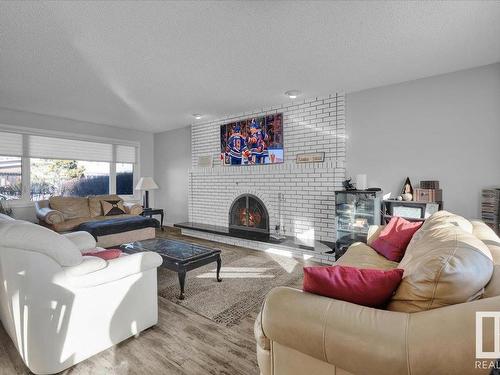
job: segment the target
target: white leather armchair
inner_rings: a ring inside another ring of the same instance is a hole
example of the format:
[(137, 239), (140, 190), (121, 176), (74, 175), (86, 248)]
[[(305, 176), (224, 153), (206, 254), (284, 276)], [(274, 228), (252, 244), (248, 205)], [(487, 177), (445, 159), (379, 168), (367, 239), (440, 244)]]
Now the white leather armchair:
[(18, 221), (0, 221), (0, 319), (28, 368), (36, 374), (48, 374), (61, 371), (156, 324), (158, 319), (156, 269), (163, 261), (158, 254), (149, 252), (127, 255), (108, 261), (96, 257), (82, 256), (81, 252), (96, 247), (95, 241), (89, 233), (82, 232), (60, 235), (46, 228), (30, 223)]

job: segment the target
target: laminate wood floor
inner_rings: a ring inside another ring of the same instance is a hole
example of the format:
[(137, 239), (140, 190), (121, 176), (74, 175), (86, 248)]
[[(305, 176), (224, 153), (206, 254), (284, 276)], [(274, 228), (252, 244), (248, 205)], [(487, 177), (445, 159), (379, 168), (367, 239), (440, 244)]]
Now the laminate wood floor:
[[(238, 326), (227, 328), (172, 302), (159, 297), (159, 324), (143, 332), (136, 338), (131, 338), (68, 369), (63, 374), (152, 374), (205, 375), (210, 374), (219, 375), (250, 375), (259, 374), (256, 356), (255, 340), (253, 336), (253, 322), (257, 312), (244, 319)], [(29, 374), (12, 342), (0, 324), (0, 375)], [(215, 245), (209, 241), (184, 237), (176, 229), (169, 229), (164, 232), (158, 232), (158, 236), (170, 238), (184, 239), (206, 245)], [(217, 243), (218, 248), (231, 246)]]

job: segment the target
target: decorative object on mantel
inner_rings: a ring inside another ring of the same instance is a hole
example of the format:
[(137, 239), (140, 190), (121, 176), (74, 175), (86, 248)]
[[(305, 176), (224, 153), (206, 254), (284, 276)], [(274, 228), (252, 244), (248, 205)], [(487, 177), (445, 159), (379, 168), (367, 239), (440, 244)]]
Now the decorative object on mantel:
[(297, 164), (306, 163), (315, 163), (324, 162), (325, 154), (324, 152), (317, 152), (315, 153), (307, 153), (297, 154), (296, 158), (296, 162)]
[(443, 198), (442, 189), (439, 188), (439, 181), (434, 180), (432, 181), (420, 181), (420, 188), (415, 188), (414, 196), (414, 200), (420, 202), (442, 202)]
[(423, 180), (425, 181), (420, 181), (420, 188), (423, 189), (439, 189), (439, 181), (435, 180)]
[(352, 183), (351, 180), (353, 179), (351, 178), (344, 180), (342, 184), (343, 186), (346, 191), (352, 191), (356, 190), (356, 189)]
[(366, 190), (367, 188), (367, 175), (365, 174), (360, 174), (356, 175), (356, 189), (359, 190)]
[(204, 155), (198, 157), (198, 167), (207, 168), (212, 168), (213, 162), (213, 157), (210, 155)]
[(412, 201), (414, 192), (409, 177), (407, 177), (403, 186), (401, 193), (402, 200), (407, 201)]
[(143, 204), (144, 209), (150, 208), (149, 207), (149, 190), (154, 190), (159, 189), (159, 187), (153, 179), (152, 177), (141, 177), (135, 189), (141, 191), (145, 191), (144, 199)]

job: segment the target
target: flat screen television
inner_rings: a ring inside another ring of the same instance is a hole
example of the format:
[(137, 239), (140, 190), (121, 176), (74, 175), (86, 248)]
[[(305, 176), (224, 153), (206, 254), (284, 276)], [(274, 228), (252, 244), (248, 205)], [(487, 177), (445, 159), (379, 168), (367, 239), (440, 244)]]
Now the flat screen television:
[(280, 113), (263, 116), (250, 118), (221, 125), (220, 133), (221, 151), (221, 159), (225, 165), (252, 165), (275, 164), (284, 163), (283, 132), (283, 114)]

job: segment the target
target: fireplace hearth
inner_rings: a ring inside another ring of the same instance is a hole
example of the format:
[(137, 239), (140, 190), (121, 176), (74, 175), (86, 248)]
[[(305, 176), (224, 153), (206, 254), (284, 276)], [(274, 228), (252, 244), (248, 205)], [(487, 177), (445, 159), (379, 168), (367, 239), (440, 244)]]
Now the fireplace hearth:
[(269, 216), (266, 208), (263, 202), (257, 197), (251, 194), (243, 194), (235, 199), (229, 211), (229, 230), (234, 233), (251, 232), (255, 235), (265, 237), (269, 237)]

